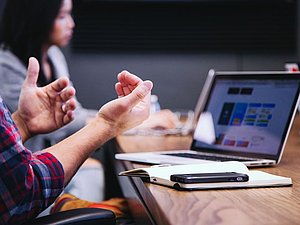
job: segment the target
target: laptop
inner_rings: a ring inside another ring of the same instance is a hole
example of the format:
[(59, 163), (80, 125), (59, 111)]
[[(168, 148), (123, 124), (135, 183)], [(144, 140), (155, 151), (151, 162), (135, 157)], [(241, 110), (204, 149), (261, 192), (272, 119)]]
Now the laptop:
[(221, 72), (210, 70), (204, 85), (195, 110), (195, 128), (193, 134), (193, 140), (189, 150), (160, 151), (156, 152), (126, 153), (116, 154), (115, 159), (154, 164), (182, 164), (205, 163), (216, 161), (238, 161), (242, 162), (249, 167), (260, 166), (270, 166), (278, 164), (281, 158), (296, 111), (299, 100), (299, 95), (300, 73), (274, 72)]

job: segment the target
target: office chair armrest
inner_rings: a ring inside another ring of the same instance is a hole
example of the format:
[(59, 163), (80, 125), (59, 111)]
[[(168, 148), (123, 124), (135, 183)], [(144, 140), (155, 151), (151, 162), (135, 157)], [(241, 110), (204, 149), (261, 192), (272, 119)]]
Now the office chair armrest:
[(114, 225), (116, 224), (116, 220), (115, 216), (113, 212), (109, 210), (97, 208), (81, 208), (79, 209), (74, 209), (66, 211), (59, 212), (49, 215), (37, 218), (33, 220), (28, 223), (25, 224), (28, 225), (68, 225), (73, 224), (80, 225), (91, 225), (95, 224), (102, 225)]

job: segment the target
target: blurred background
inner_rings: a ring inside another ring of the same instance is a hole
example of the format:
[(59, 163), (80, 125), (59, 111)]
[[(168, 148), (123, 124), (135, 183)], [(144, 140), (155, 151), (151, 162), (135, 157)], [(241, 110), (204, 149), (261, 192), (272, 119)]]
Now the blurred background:
[(104, 103), (116, 97), (114, 90), (114, 85), (116, 81), (116, 74), (125, 68), (145, 79), (151, 79), (155, 85), (153, 92), (158, 96), (162, 108), (179, 109), (194, 109), (198, 97), (209, 69), (222, 70), (284, 70), (285, 62), (298, 62), (299, 58), (299, 5), (297, 0), (150, 0), (124, 0), (120, 1), (106, 0), (74, 0), (74, 17), (76, 25), (72, 42), (64, 51), (66, 55), (72, 79), (76, 88), (79, 100), (85, 107), (98, 109)]

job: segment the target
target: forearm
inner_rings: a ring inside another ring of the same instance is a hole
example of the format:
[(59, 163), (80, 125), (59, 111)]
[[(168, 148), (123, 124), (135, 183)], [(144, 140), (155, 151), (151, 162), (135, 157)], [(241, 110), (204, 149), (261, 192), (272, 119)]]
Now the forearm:
[(63, 166), (65, 174), (65, 184), (67, 184), (85, 160), (88, 158), (91, 153), (117, 134), (111, 125), (106, 122), (102, 119), (96, 118), (83, 128), (74, 134), (55, 145), (43, 151), (49, 152), (52, 154), (60, 161)]

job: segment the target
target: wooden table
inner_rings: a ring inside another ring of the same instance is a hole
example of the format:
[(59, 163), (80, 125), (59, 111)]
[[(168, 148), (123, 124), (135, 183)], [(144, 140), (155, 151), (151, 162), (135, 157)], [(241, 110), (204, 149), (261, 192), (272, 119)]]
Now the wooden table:
[[(280, 164), (275, 167), (259, 169), (267, 172), (283, 176), (291, 177), (293, 181), (293, 186), (289, 187), (219, 190), (183, 191), (179, 191), (166, 187), (154, 184), (145, 183), (139, 178), (119, 177), (119, 181), (124, 195), (128, 200), (132, 213), (138, 224), (185, 225), (215, 225), (219, 224), (240, 225), (256, 225), (260, 224), (285, 225), (289, 225), (300, 224), (300, 137), (299, 133), (300, 129), (300, 117), (298, 114), (295, 120)], [(140, 151), (149, 151), (167, 149), (174, 149), (187, 148), (190, 144), (192, 138), (188, 136), (182, 137), (171, 136), (161, 137), (136, 136), (121, 136), (117, 138), (119, 145), (119, 151), (129, 152)], [(125, 161), (119, 161), (115, 160), (117, 173), (118, 171), (144, 166), (139, 164), (135, 164)]]

